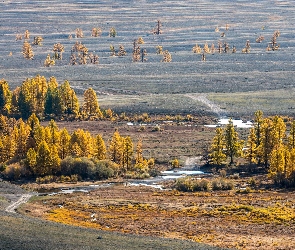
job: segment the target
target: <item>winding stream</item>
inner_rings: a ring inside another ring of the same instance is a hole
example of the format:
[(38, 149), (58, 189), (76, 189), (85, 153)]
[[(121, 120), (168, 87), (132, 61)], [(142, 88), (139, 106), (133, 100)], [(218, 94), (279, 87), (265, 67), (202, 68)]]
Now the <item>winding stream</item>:
[(188, 157), (185, 162), (184, 167), (178, 169), (166, 171), (162, 171), (160, 175), (156, 177), (153, 177), (146, 179), (139, 180), (135, 179), (130, 179), (120, 183), (112, 182), (100, 184), (94, 184), (82, 186), (66, 188), (65, 187), (48, 190), (39, 190), (39, 195), (47, 195), (66, 194), (70, 194), (76, 192), (82, 192), (86, 193), (96, 189), (101, 188), (110, 187), (114, 185), (139, 186), (147, 186), (159, 189), (162, 189), (163, 187), (161, 184), (163, 181), (177, 179), (186, 176), (194, 176), (198, 175), (201, 176), (207, 173), (195, 169), (198, 169), (197, 163), (200, 157)]

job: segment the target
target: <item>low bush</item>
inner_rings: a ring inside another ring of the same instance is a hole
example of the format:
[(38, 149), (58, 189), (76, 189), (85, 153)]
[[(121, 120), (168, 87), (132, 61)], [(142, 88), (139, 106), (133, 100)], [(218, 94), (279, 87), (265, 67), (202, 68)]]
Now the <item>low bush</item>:
[(89, 173), (89, 177), (92, 179), (99, 180), (106, 179), (117, 176), (118, 172), (118, 165), (115, 163), (111, 161), (107, 160), (103, 160), (95, 162), (95, 166), (91, 173)]
[(174, 186), (176, 190), (186, 192), (207, 191), (214, 190), (231, 190), (235, 187), (232, 181), (228, 181), (222, 178), (216, 179), (210, 182), (209, 180), (205, 179), (195, 179), (191, 177), (183, 177), (185, 178), (180, 178), (176, 180), (175, 186)]
[(80, 158), (67, 157), (61, 161), (61, 174), (67, 176), (75, 175), (79, 175), (82, 179), (86, 179), (91, 177), (94, 171), (95, 167), (95, 166), (94, 162), (89, 159), (84, 157)]
[(2, 175), (4, 179), (11, 181), (16, 181), (27, 175), (27, 171), (24, 166), (23, 166), (19, 163), (13, 163), (13, 164), (6, 166), (4, 170), (2, 171)]
[(234, 187), (234, 185), (232, 181), (225, 180), (224, 178), (220, 178), (218, 179), (214, 179), (211, 184), (212, 186), (212, 190), (232, 190)]

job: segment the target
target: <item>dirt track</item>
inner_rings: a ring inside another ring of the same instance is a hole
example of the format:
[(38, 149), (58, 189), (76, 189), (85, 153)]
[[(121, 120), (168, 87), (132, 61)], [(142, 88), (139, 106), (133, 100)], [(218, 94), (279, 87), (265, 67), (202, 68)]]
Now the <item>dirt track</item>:
[(27, 202), (30, 198), (31, 196), (32, 198), (32, 194), (23, 194), (17, 201), (12, 203), (7, 207), (6, 207), (5, 211), (8, 212), (12, 213), (16, 213), (16, 211), (15, 210), (22, 204)]

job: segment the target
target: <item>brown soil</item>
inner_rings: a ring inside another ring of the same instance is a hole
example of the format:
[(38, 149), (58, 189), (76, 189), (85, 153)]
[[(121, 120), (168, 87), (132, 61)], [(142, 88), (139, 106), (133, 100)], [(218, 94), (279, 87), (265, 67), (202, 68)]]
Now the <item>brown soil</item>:
[[(112, 137), (113, 134), (117, 128), (121, 136), (130, 136), (134, 144), (134, 149), (140, 137), (142, 140), (144, 157), (149, 158), (154, 158), (158, 164), (165, 164), (174, 159), (184, 160), (188, 157), (194, 157), (204, 155), (210, 144), (215, 132), (215, 128), (208, 128), (203, 125), (215, 123), (216, 118), (208, 116), (195, 117), (193, 122), (168, 122), (158, 116), (152, 116), (150, 122), (143, 122), (144, 126), (137, 122), (132, 125), (127, 125), (127, 121), (116, 122), (106, 121), (85, 121), (63, 122), (57, 122), (57, 124), (60, 129), (65, 128), (71, 133), (79, 128), (88, 131), (94, 135), (101, 134), (107, 146)], [(160, 131), (155, 131), (155, 127), (160, 127)], [(42, 125), (46, 126), (48, 122), (44, 122)]]
[(295, 192), (263, 191), (242, 192), (232, 191), (185, 193), (169, 190), (160, 190), (147, 187), (139, 187), (120, 185), (116, 185), (110, 188), (103, 188), (87, 193), (79, 193), (49, 197), (40, 197), (21, 208), (27, 214), (58, 222), (112, 231), (144, 235), (183, 239), (188, 239), (216, 246), (241, 249), (295, 249), (295, 212), (294, 208)]

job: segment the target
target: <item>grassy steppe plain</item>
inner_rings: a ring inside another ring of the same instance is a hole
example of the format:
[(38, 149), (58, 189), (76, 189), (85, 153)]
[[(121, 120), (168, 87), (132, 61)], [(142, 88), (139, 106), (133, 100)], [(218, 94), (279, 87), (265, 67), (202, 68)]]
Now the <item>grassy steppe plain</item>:
[[(117, 111), (165, 113), (197, 113), (211, 111), (207, 106), (182, 94), (189, 93), (207, 93), (208, 97), (221, 106), (230, 114), (238, 115), (251, 114), (259, 108), (269, 114), (293, 114), (294, 86), (294, 16), (295, 8), (291, 1), (263, 0), (253, 2), (245, 1), (214, 0), (204, 1), (155, 1), (149, 0), (131, 1), (30, 1), (1, 1), (0, 52), (0, 76), (8, 81), (12, 88), (21, 84), (24, 79), (40, 74), (47, 77), (55, 76), (60, 83), (67, 79), (79, 93), (90, 86), (103, 95), (99, 96), (102, 108), (110, 107)], [(70, 50), (76, 41), (82, 42), (90, 51), (99, 55), (101, 64), (69, 66)], [(229, 43), (230, 47), (236, 46), (238, 53), (207, 55), (207, 62), (201, 62), (201, 56), (192, 53), (192, 48), (196, 43), (203, 47), (205, 43), (217, 45), (218, 41)], [(31, 34), (30, 43), (34, 36), (43, 36), (43, 46), (32, 46), (35, 56), (33, 60), (24, 60), (21, 53), (23, 41), (15, 41), (16, 34), (23, 34), (27, 28)], [(131, 58), (133, 43), (140, 35), (146, 43), (141, 46), (147, 49), (148, 61), (144, 63), (133, 63)], [(57, 61), (55, 66), (48, 68), (42, 66), (48, 53), (52, 53), (53, 44), (61, 42), (65, 48), (62, 61)], [(281, 35), (277, 40), (281, 47), (278, 51), (265, 52), (274, 30), (279, 30)], [(119, 44), (123, 44), (129, 55), (125, 57), (110, 57), (109, 47), (111, 43), (118, 50)], [(155, 53), (158, 44), (172, 53), (172, 63), (161, 63), (162, 56)], [(161, 19), (163, 33), (158, 36), (151, 33), (156, 24), (157, 19)], [(84, 35), (82, 39), (68, 39), (69, 34), (75, 35), (75, 28), (82, 28)], [(100, 38), (91, 37), (92, 27), (101, 27), (103, 32)], [(245, 46), (246, 40), (250, 40), (251, 49), (249, 54), (244, 54), (240, 51)], [(117, 30), (117, 36), (112, 38), (107, 35), (112, 26)], [(260, 34), (266, 38), (262, 43), (256, 43), (255, 40)], [(225, 37), (220, 36), (220, 32), (225, 32)], [(227, 23), (230, 30), (224, 30)], [(219, 32), (214, 31), (218, 25)]]
[[(195, 98), (190, 98), (186, 94), (196, 96), (200, 93), (206, 94), (207, 98), (217, 104), (230, 115), (247, 116), (260, 108), (268, 114), (283, 114), (294, 115), (294, 40), (295, 8), (292, 1), (269, 0), (249, 1), (212, 0), (164, 1), (147, 0), (133, 1), (91, 1), (87, 0), (15, 1), (5, 0), (0, 3), (0, 78), (7, 80), (12, 88), (20, 85), (24, 79), (33, 77), (38, 74), (48, 77), (55, 76), (60, 83), (67, 79), (80, 95), (90, 86), (98, 92), (101, 108), (111, 108), (119, 112), (140, 112), (177, 114), (182, 113), (204, 114), (211, 112), (210, 108)], [(0, 211), (1, 219), (1, 249), (39, 249), (40, 244), (49, 249), (76, 249), (96, 247), (100, 249), (199, 249), (199, 245), (185, 241), (177, 242), (155, 238), (138, 238), (134, 241), (127, 236), (117, 235), (101, 232), (102, 242), (97, 239), (98, 231), (89, 230), (15, 216)], [(237, 247), (247, 248), (247, 240), (257, 237), (257, 242), (253, 241), (253, 247), (263, 249), (266, 243), (274, 249), (284, 249), (282, 234), (291, 239), (285, 245), (292, 250), (292, 228), (280, 224), (276, 225), (281, 238), (276, 240), (276, 235), (266, 238), (273, 225), (261, 225), (260, 230), (266, 232), (266, 237), (262, 241), (254, 225), (250, 223), (249, 230), (251, 237), (243, 239), (243, 228), (237, 222), (237, 234), (227, 236), (232, 239), (240, 236)], [(76, 41), (82, 42), (90, 51), (99, 55), (101, 64), (69, 66), (70, 50)], [(230, 43), (231, 48), (234, 44), (238, 51), (234, 54), (223, 54), (206, 55), (206, 62), (201, 62), (201, 56), (192, 53), (192, 48), (197, 42), (202, 48), (205, 43), (217, 45), (218, 41)], [(30, 43), (34, 36), (43, 36), (43, 46), (33, 46), (34, 60), (25, 60), (21, 53), (23, 41), (15, 41), (16, 34), (23, 34), (27, 28), (31, 34)], [(140, 36), (144, 38), (148, 61), (143, 63), (131, 63), (132, 41)], [(55, 66), (47, 68), (42, 65), (48, 53), (52, 54), (53, 45), (59, 42), (66, 46), (62, 61), (57, 61)], [(275, 30), (279, 30), (281, 34), (278, 40), (281, 48), (277, 51), (266, 52), (265, 48)], [(162, 56), (156, 55), (155, 48), (158, 44), (172, 53), (172, 63), (161, 63)], [(122, 43), (129, 54), (125, 57), (110, 57), (109, 47), (111, 43), (117, 48)], [(163, 33), (157, 37), (151, 34), (158, 18), (163, 22)], [(75, 35), (75, 28), (82, 28), (85, 38), (77, 39), (68, 39), (69, 34)], [(92, 27), (100, 27), (104, 30), (100, 38), (91, 37)], [(244, 202), (245, 197), (238, 197), (236, 201), (229, 196), (224, 199), (228, 202), (229, 214), (233, 202)], [(240, 53), (247, 40), (251, 40), (251, 50), (249, 54)], [(110, 38), (107, 33), (111, 27), (115, 27), (118, 33), (115, 38)], [(225, 197), (209, 198), (208, 207)], [(212, 242), (214, 230), (207, 234), (202, 238)], [(210, 219), (214, 219), (216, 208), (208, 208)], [(221, 221), (217, 220), (210, 225), (221, 224), (233, 223), (233, 220)], [(254, 43), (259, 34), (266, 38), (262, 43)], [(173, 141), (172, 133), (167, 129), (162, 133)], [(193, 151), (194, 140), (190, 138), (188, 148)], [(5, 207), (9, 200), (1, 197), (0, 201)], [(202, 132), (197, 129), (188, 129), (193, 137), (195, 132)], [(225, 24), (229, 24), (229, 30), (225, 31)], [(225, 32), (225, 37), (220, 36), (221, 32)], [(214, 32), (217, 25), (220, 31)], [(175, 149), (170, 148), (169, 155)], [(197, 197), (192, 197), (194, 203)], [(202, 135), (209, 131), (204, 130)], [(52, 239), (48, 244), (48, 238)]]

